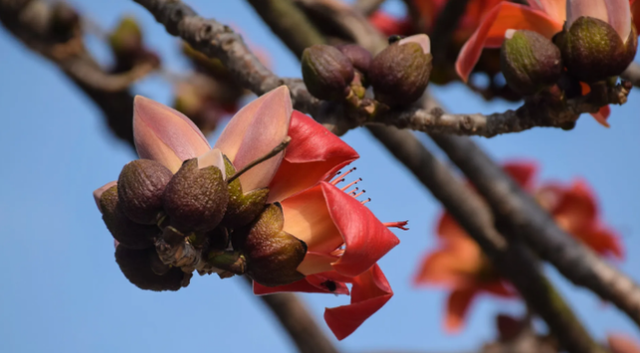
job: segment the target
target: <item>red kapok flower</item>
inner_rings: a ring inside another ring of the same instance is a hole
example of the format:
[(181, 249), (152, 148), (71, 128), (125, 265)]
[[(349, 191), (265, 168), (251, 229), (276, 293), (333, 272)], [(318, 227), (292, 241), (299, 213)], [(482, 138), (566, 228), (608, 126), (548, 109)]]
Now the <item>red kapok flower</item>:
[(635, 340), (625, 335), (619, 334), (611, 334), (607, 336), (608, 345), (612, 353), (640, 353), (640, 344)]
[[(283, 291), (318, 292), (349, 294), (346, 283), (352, 283), (351, 304), (326, 310), (325, 317), (328, 325), (339, 339), (345, 338), (388, 301), (393, 293), (385, 277), (376, 262), (400, 241), (386, 226), (403, 227), (407, 222), (382, 224), (363, 203), (355, 199), (361, 195), (346, 189), (355, 183), (342, 188), (335, 186), (345, 179), (330, 181), (343, 167), (359, 157), (357, 153), (340, 139), (309, 117), (292, 109), (288, 88), (283, 86), (260, 97), (243, 108), (231, 119), (212, 149), (202, 134), (188, 118), (172, 109), (142, 97), (136, 97), (134, 117), (134, 135), (139, 157), (156, 160), (175, 173), (186, 159), (198, 158), (198, 165), (215, 165), (224, 170), (223, 155), (239, 170), (271, 151), (288, 135), (291, 139), (286, 151), (250, 169), (239, 177), (244, 193), (267, 186), (270, 190), (268, 203), (280, 203), (284, 217), (283, 231), (303, 241), (307, 251), (297, 270), (306, 276), (303, 280), (279, 287), (266, 287), (254, 282), (254, 293), (263, 294)], [(97, 200), (105, 190), (104, 186), (93, 193)]]
[[(508, 288), (508, 284), (491, 265), (480, 248), (455, 221), (449, 213), (445, 212), (439, 220), (437, 231), (439, 245), (437, 249), (428, 253), (424, 259), (414, 280), (417, 285), (443, 285), (450, 290), (445, 317), (445, 328), (451, 332), (457, 331), (463, 326), (465, 316), (472, 301), (478, 294), (487, 293), (502, 297), (515, 297), (516, 293)], [(584, 181), (577, 181), (568, 186), (555, 183), (548, 183), (539, 188), (536, 184), (535, 176), (537, 167), (533, 162), (511, 162), (505, 164), (503, 168), (522, 188), (536, 196), (543, 208), (549, 211), (560, 227), (600, 255), (622, 258), (623, 249), (616, 234), (602, 224), (598, 213), (596, 199)]]

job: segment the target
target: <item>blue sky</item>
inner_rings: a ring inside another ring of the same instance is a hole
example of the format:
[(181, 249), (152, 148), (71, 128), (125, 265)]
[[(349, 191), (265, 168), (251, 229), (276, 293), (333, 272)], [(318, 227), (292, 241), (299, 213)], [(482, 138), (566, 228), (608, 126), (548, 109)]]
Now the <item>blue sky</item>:
[[(4, 31), (0, 31), (0, 103), (3, 126), (0, 130), (0, 148), (5, 152), (0, 177), (0, 221), (4, 246), (0, 247), (0, 284), (0, 352), (134, 352), (143, 351), (170, 352), (194, 350), (284, 352), (295, 350), (270, 313), (239, 279), (219, 280), (213, 277), (194, 277), (190, 286), (176, 293), (143, 292), (129, 283), (120, 272), (113, 258), (113, 243), (94, 204), (91, 191), (116, 177), (123, 165), (135, 157), (129, 147), (114, 138), (106, 128), (99, 110), (49, 62), (33, 54)], [(356, 130), (343, 137), (363, 156), (355, 165), (373, 202), (367, 204), (382, 221), (410, 220), (410, 231), (397, 233), (402, 243), (380, 262), (395, 292), (394, 298), (355, 333), (337, 345), (347, 351), (397, 350), (448, 351), (469, 350), (494, 336), (493, 317), (498, 312), (522, 313), (522, 305), (483, 297), (474, 305), (466, 329), (455, 337), (444, 334), (441, 324), (445, 291), (416, 289), (410, 283), (422, 255), (434, 245), (433, 228), (441, 208), (429, 193), (364, 130)], [(598, 193), (605, 220), (621, 232), (627, 251), (627, 260), (618, 266), (640, 282), (640, 188), (638, 184), (640, 142), (639, 95), (634, 91), (625, 107), (614, 107), (610, 130), (602, 127), (585, 115), (573, 131), (538, 129), (517, 134), (477, 140), (497, 161), (519, 158), (536, 159), (542, 167), (541, 178), (567, 181), (579, 176), (587, 180)], [(244, 1), (189, 1), (201, 14), (241, 28), (248, 41), (268, 50), (275, 73), (284, 76), (300, 76), (297, 61), (260, 21)], [(112, 27), (123, 13), (136, 16), (142, 24), (150, 46), (160, 52), (166, 65), (177, 71), (186, 65), (176, 49), (179, 44), (141, 8), (129, 0), (100, 1), (72, 0), (80, 10), (106, 29)], [(595, 296), (564, 281), (552, 269), (548, 270), (590, 331), (599, 339), (614, 331), (639, 336), (631, 321), (610, 305), (603, 305)], [(489, 113), (515, 107), (500, 102), (487, 104), (460, 85), (434, 88), (434, 92), (451, 111)], [(159, 77), (149, 77), (135, 87), (136, 92), (169, 104), (172, 88)], [(302, 295), (320, 321), (324, 308), (348, 303), (348, 298), (325, 295)], [(98, 40), (90, 39), (90, 47), (105, 64), (109, 62), (106, 48)], [(392, 0), (389, 9), (397, 12), (398, 6)]]

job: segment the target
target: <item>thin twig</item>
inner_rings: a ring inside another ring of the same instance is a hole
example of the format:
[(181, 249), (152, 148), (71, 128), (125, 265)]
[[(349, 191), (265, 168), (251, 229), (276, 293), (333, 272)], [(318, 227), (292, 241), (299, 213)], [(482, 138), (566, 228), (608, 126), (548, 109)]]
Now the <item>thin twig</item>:
[(284, 140), (277, 146), (267, 154), (249, 163), (245, 167), (238, 171), (226, 181), (229, 184), (246, 172), (248, 171), (257, 165), (270, 159), (274, 157), (284, 150), (288, 146), (291, 141), (291, 137), (286, 136)]

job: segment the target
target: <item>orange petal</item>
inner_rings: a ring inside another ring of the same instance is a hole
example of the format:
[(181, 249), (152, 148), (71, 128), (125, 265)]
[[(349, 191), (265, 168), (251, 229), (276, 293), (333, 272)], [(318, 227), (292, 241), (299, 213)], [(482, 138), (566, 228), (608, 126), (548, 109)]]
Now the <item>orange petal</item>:
[(269, 202), (280, 201), (312, 186), (332, 175), (359, 157), (356, 151), (331, 132), (311, 118), (295, 110), (292, 115), (289, 131), (289, 135), (292, 139), (287, 149), (283, 160), (275, 176), (269, 186)]
[(161, 163), (175, 173), (185, 160), (197, 157), (209, 151), (210, 147), (205, 137), (190, 119), (181, 113), (162, 104), (141, 96), (136, 96), (134, 102), (134, 112), (133, 125), (135, 146), (140, 158), (151, 159)]
[(566, 20), (567, 0), (528, 0), (529, 5), (534, 8), (542, 11), (548, 14), (552, 18), (556, 20), (557, 22), (562, 23)]
[(452, 333), (459, 332), (462, 327), (463, 327), (467, 312), (471, 304), (477, 293), (476, 289), (472, 288), (469, 289), (457, 290), (451, 293), (447, 301), (447, 305), (445, 319), (445, 328), (447, 332)]
[(562, 23), (557, 21), (553, 18), (541, 11), (535, 10), (530, 7), (508, 2), (502, 2), (486, 15), (477, 30), (465, 44), (461, 50), (456, 63), (456, 69), (462, 80), (466, 82), (473, 68), (477, 62), (484, 47), (497, 47), (502, 44), (506, 30), (510, 29), (519, 30), (525, 29), (535, 31), (549, 38), (562, 30)]
[(624, 249), (619, 236), (614, 232), (608, 229), (603, 228), (601, 225), (594, 224), (591, 228), (576, 232), (571, 235), (573, 235), (598, 254), (602, 256), (611, 256), (620, 259), (624, 259)]
[(429, 285), (442, 284), (451, 289), (465, 287), (469, 287), (477, 283), (477, 279), (480, 275), (480, 269), (473, 271), (473, 269), (460, 269), (468, 262), (468, 258), (461, 257), (459, 253), (453, 252), (446, 248), (441, 248), (426, 255), (422, 263), (419, 268), (420, 269), (414, 280), (414, 284), (419, 285)]
[(609, 347), (613, 353), (640, 353), (640, 345), (637, 340), (625, 335), (617, 334), (610, 334), (607, 338), (608, 343)]
[(458, 224), (453, 217), (449, 212), (444, 212), (440, 217), (437, 227), (436, 232), (439, 238), (446, 239), (457, 237), (469, 238), (468, 234)]
[[(233, 162), (235, 169), (241, 169), (250, 163), (270, 152), (283, 141), (287, 134), (293, 109), (291, 103), (289, 89), (285, 86), (280, 86), (249, 103), (236, 114), (222, 132), (214, 147), (219, 149)], [(254, 167), (239, 177), (245, 192), (267, 186), (273, 178), (285, 153), (280, 154)]]
[(595, 198), (593, 193), (587, 184), (581, 180), (577, 180), (569, 187), (564, 189), (560, 195), (556, 207), (552, 210), (552, 214), (569, 233), (592, 223), (596, 220), (598, 210)]

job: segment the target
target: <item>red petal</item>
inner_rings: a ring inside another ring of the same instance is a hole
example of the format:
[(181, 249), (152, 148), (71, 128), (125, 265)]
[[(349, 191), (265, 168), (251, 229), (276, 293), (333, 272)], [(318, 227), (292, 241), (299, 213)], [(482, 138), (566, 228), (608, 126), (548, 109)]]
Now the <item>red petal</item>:
[[(591, 116), (599, 123), (605, 127), (611, 127), (607, 121), (607, 120), (611, 112), (609, 104), (600, 108), (597, 113), (590, 113)], [(588, 94), (591, 90), (590, 86), (584, 82), (580, 82), (581, 86), (582, 95)]]
[(536, 163), (532, 162), (520, 161), (505, 162), (503, 166), (504, 171), (508, 174), (522, 187), (527, 191), (531, 191), (534, 186), (535, 177), (538, 168)]
[(450, 333), (458, 332), (463, 326), (466, 315), (471, 304), (477, 293), (476, 288), (468, 288), (470, 289), (457, 290), (451, 293), (447, 301), (447, 306), (445, 318), (445, 330)]
[(321, 182), (322, 188), (330, 215), (345, 241), (345, 250), (342, 256), (333, 266), (336, 271), (347, 276), (356, 276), (364, 272), (372, 266), (384, 255), (399, 243), (399, 239), (380, 222), (367, 207), (361, 204), (358, 200), (342, 191), (333, 185), (326, 182)]
[(257, 282), (253, 282), (253, 290), (255, 295), (262, 295), (283, 292), (323, 293), (340, 294), (349, 295), (349, 290), (345, 283), (337, 281), (323, 273), (319, 274), (308, 276), (301, 280), (287, 285), (272, 287), (268, 287), (261, 285)]
[(614, 232), (599, 225), (596, 225), (591, 228), (587, 229), (583, 232), (579, 232), (572, 234), (579, 239), (598, 254), (602, 256), (611, 256), (620, 259), (624, 259), (624, 248), (618, 235)]
[(535, 31), (549, 38), (562, 30), (562, 23), (558, 22), (543, 12), (530, 7), (508, 2), (502, 2), (486, 15), (477, 30), (465, 44), (461, 50), (456, 63), (456, 69), (462, 80), (466, 82), (470, 73), (477, 62), (484, 47), (497, 47), (502, 44), (506, 30), (511, 29), (521, 30), (523, 29)]
[(397, 35), (407, 35), (411, 34), (412, 30), (412, 25), (410, 19), (406, 18), (400, 19), (393, 17), (381, 11), (377, 11), (369, 16), (369, 20), (373, 26), (377, 28), (380, 32), (386, 36)]
[(553, 216), (562, 220), (562, 225), (566, 227), (569, 232), (576, 229), (580, 229), (590, 224), (595, 221), (598, 213), (595, 197), (588, 185), (583, 180), (577, 180), (569, 188), (565, 188), (558, 201), (558, 203), (552, 212)]
[(278, 201), (310, 187), (336, 172), (360, 156), (338, 137), (316, 122), (311, 118), (294, 110), (289, 129), (289, 135), (292, 139), (288, 147), (284, 158), (274, 178), (269, 186), (270, 190), (269, 198), (270, 202)]
[(367, 319), (376, 312), (393, 296), (393, 292), (387, 280), (377, 264), (376, 264), (366, 272), (354, 278), (351, 296), (351, 304), (332, 308), (327, 308), (324, 315), (325, 321), (339, 341), (347, 337), (352, 333)]

